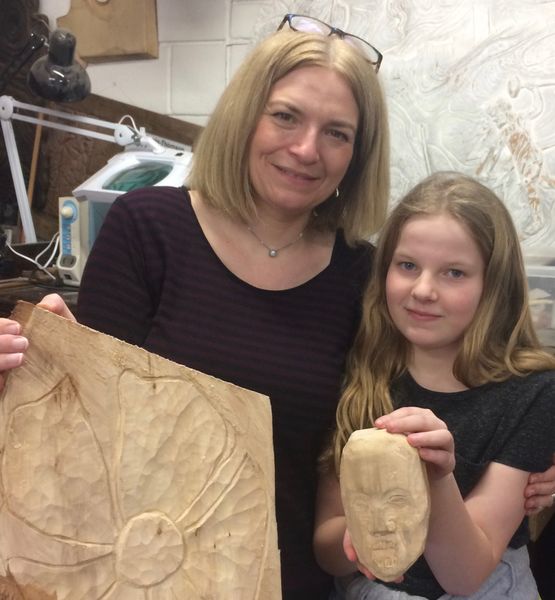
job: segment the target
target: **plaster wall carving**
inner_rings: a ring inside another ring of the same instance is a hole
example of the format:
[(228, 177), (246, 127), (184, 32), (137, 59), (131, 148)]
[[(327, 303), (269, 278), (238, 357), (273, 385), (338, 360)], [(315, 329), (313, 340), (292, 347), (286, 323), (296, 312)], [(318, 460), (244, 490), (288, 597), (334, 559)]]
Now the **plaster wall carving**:
[(264, 7), (260, 14), (255, 35), (257, 39), (273, 31), (286, 11), (312, 15), (371, 41), (384, 54), (381, 75), (388, 101), (392, 143), (392, 198), (394, 203), (418, 181), (435, 170), (452, 169), (477, 177), (504, 199), (514, 219), (524, 246), (555, 247), (555, 84), (555, 2), (551, 0), (423, 0), (295, 0), (281, 0)]

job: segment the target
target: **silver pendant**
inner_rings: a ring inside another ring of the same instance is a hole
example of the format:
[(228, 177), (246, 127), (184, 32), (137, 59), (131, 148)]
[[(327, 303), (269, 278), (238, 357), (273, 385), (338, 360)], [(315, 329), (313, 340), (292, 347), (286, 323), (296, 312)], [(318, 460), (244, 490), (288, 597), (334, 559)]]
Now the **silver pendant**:
[(276, 257), (278, 254), (278, 250), (270, 248), (268, 253), (270, 257)]

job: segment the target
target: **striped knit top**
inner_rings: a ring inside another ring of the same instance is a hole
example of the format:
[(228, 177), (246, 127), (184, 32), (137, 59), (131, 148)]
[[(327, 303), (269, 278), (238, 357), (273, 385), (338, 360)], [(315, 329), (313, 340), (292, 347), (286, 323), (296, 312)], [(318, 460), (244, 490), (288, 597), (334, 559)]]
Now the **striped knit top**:
[(317, 567), (311, 550), (316, 484), (316, 459), (333, 425), (346, 354), (352, 342), (360, 314), (361, 293), (370, 270), (372, 247), (365, 243), (353, 248), (347, 246), (340, 231), (337, 235), (330, 264), (314, 278), (297, 287), (279, 291), (260, 290), (239, 279), (222, 264), (205, 237), (191, 205), (189, 194), (184, 188), (159, 187), (136, 190), (121, 196), (111, 207), (87, 263), (79, 295), (78, 319), (81, 323), (195, 369), (270, 396), (272, 406), (276, 479), (276, 505), (279, 543), (281, 554), (283, 594), (284, 600), (324, 598), (331, 587), (330, 578)]

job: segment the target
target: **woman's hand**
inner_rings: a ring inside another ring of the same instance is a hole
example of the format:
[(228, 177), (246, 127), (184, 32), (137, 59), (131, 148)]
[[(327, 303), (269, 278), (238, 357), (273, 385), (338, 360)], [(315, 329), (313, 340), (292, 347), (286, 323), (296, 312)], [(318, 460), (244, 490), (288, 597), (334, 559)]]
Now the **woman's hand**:
[(403, 407), (379, 418), (375, 422), (376, 428), (385, 429), (391, 433), (405, 433), (409, 444), (418, 449), (421, 459), (428, 463), (428, 476), (440, 479), (453, 472), (455, 465), (454, 442), (453, 437), (445, 423), (430, 410), (417, 407)]
[(47, 310), (57, 315), (70, 320), (76, 323), (76, 318), (70, 310), (62, 298), (62, 297), (57, 294), (48, 294), (37, 304), (37, 307)]
[[(24, 359), (24, 354), (29, 344), (28, 339), (21, 335), (21, 325), (12, 319), (0, 318), (0, 373), (21, 365)], [(61, 297), (57, 294), (49, 294), (42, 299), (38, 306), (65, 318), (75, 321), (75, 318)], [(4, 377), (0, 374), (0, 391), (3, 387), (5, 382)]]
[[(12, 320), (4, 318), (0, 318), (0, 371), (5, 371), (18, 366), (23, 362), (23, 354), (28, 346), (28, 341), (25, 337), (21, 336), (21, 328), (20, 324)], [(0, 377), (0, 390), (3, 386), (3, 378)]]
[(525, 501), (525, 509), (527, 515), (539, 513), (542, 509), (552, 507), (555, 501), (555, 453), (552, 458), (554, 464), (543, 473), (533, 473), (529, 476), (528, 483), (524, 491)]

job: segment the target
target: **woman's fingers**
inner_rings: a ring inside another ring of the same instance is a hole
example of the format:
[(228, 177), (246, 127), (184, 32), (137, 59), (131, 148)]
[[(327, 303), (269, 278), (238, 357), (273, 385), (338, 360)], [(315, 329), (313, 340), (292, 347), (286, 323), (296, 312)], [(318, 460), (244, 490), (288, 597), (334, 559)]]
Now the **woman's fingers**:
[[(4, 353), (0, 354), (0, 372), (6, 371), (13, 368), (20, 366), (22, 364), (24, 356), (23, 352), (14, 352), (5, 354)], [(20, 338), (20, 340), (16, 340), (16, 345), (22, 345), (28, 341), (24, 338)]]
[(24, 337), (20, 335), (21, 331), (21, 327), (19, 323), (10, 319), (0, 318), (0, 371), (4, 371), (19, 366), (23, 360), (23, 354), (28, 347), (28, 340)]
[(21, 327), (19, 323), (13, 320), (4, 318), (0, 318), (0, 335), (6, 334), (19, 335), (21, 332)]
[(62, 297), (57, 294), (49, 294), (42, 299), (37, 305), (39, 307), (49, 311), (60, 316), (68, 319), (75, 322), (76, 321), (75, 317), (66, 304), (62, 298)]
[[(21, 325), (12, 319), (0, 318), (0, 373), (22, 365), (24, 358), (24, 354), (29, 345), (28, 339), (21, 335)], [(42, 299), (38, 306), (65, 318), (75, 321), (75, 318), (59, 294), (49, 294)], [(4, 384), (4, 379), (0, 374), (0, 390)]]
[[(555, 502), (555, 464), (542, 473), (532, 473), (529, 478), (528, 483), (524, 491), (525, 501), (525, 507), (527, 514), (535, 514), (546, 508), (553, 506)], [(555, 453), (552, 460), (555, 462)]]

